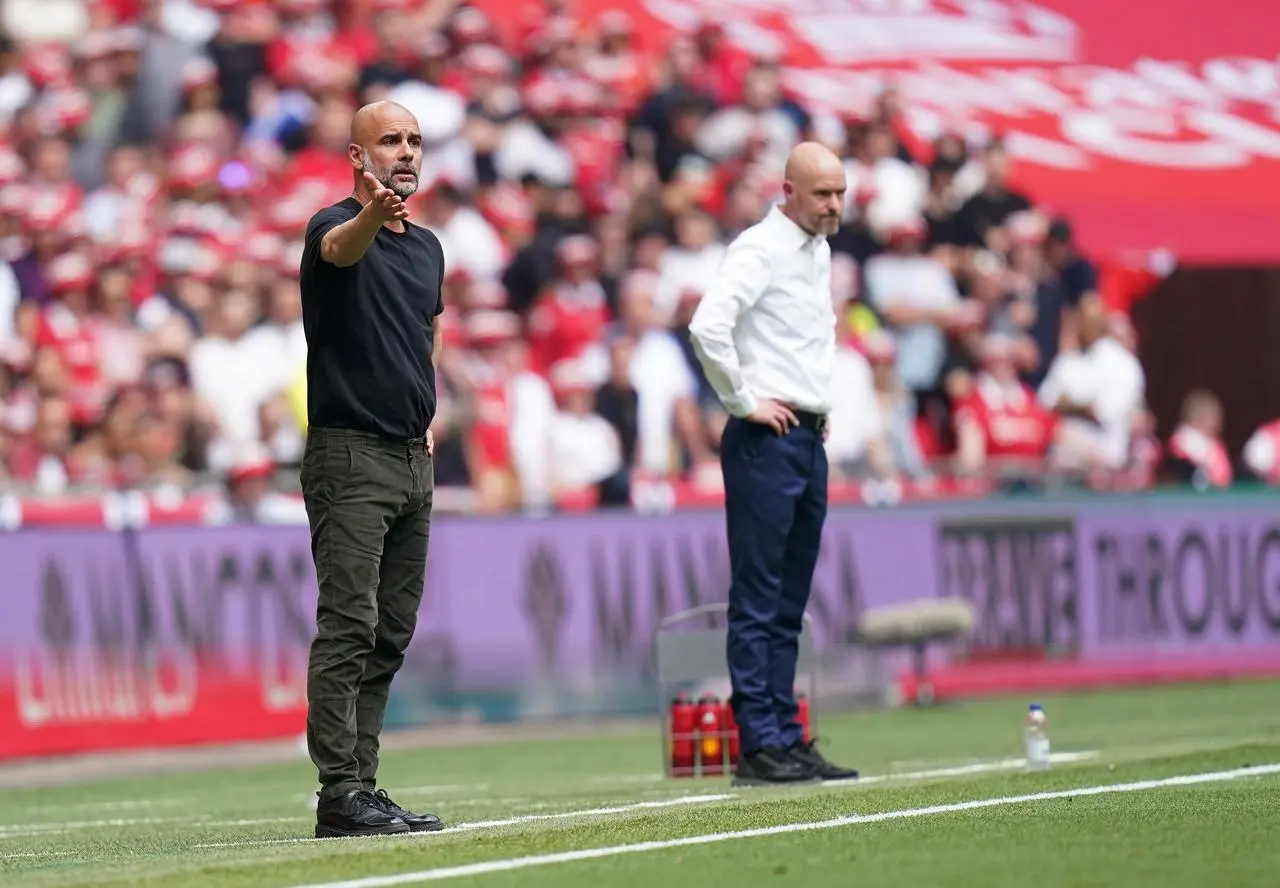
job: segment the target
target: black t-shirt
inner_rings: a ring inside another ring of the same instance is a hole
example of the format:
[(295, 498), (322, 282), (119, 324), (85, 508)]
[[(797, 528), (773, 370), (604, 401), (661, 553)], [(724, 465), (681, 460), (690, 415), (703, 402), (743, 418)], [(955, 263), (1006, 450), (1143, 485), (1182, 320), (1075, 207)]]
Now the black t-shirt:
[(435, 413), (437, 403), (433, 357), (435, 318), (442, 312), (443, 252), (439, 240), (428, 229), (406, 222), (406, 232), (397, 234), (383, 226), (360, 261), (343, 269), (321, 259), (321, 241), (329, 230), (356, 217), (362, 208), (357, 199), (349, 198), (316, 213), (308, 223), (301, 269), (302, 308), (307, 347), (308, 422), (311, 426), (366, 431), (397, 440), (423, 437)]
[(1012, 190), (993, 195), (983, 192), (974, 195), (957, 211), (957, 222), (961, 230), (962, 246), (981, 247), (985, 245), (987, 231), (989, 227), (1003, 225), (1009, 215), (1030, 209), (1031, 205), (1025, 196)]

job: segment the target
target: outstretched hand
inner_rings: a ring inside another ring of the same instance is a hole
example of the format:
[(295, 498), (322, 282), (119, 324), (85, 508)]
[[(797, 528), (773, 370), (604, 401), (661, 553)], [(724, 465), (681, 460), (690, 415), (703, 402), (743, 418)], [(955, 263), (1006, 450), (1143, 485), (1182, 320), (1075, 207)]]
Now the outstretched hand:
[(397, 195), (393, 190), (384, 186), (371, 172), (365, 171), (362, 178), (370, 191), (372, 198), (367, 208), (383, 222), (401, 221), (407, 218), (409, 211), (402, 198)]

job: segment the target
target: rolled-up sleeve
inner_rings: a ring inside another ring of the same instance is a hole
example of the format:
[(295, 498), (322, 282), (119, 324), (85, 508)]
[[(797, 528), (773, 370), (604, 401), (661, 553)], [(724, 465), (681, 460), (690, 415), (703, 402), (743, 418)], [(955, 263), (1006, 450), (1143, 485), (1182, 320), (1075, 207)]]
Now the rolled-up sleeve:
[(714, 282), (700, 301), (689, 326), (692, 345), (711, 385), (726, 408), (734, 416), (745, 417), (757, 408), (758, 398), (746, 388), (734, 339), (734, 329), (740, 315), (758, 301), (770, 281), (770, 265), (767, 251), (759, 244), (745, 243), (731, 246), (723, 259)]

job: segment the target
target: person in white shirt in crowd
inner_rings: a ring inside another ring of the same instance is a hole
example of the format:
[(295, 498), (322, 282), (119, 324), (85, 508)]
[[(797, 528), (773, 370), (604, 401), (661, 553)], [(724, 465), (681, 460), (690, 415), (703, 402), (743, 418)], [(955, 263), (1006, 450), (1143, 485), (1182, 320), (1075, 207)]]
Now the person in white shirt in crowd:
[(1137, 358), (1110, 334), (1110, 321), (1101, 300), (1091, 299), (1081, 304), (1079, 311), (1080, 350), (1061, 353), (1054, 359), (1038, 392), (1039, 403), (1058, 414), (1061, 419), (1050, 456), (1051, 465), (1065, 472), (1089, 472), (1121, 469), (1128, 459), (1134, 416), (1142, 407), (1145, 395), (1145, 374)]
[[(871, 363), (864, 354), (852, 346), (846, 336), (837, 339), (834, 359), (830, 400), (829, 427), (826, 444), (831, 476), (837, 479), (864, 479), (870, 477), (887, 478), (893, 473), (893, 462), (887, 439), (884, 419), (878, 402)], [(837, 310), (840, 327), (847, 329), (850, 314), (842, 304)]]
[[(867, 226), (877, 237), (884, 239), (899, 225), (915, 222), (924, 210), (928, 189), (927, 178), (923, 172), (898, 157), (896, 151), (896, 140), (891, 130), (883, 124), (873, 124), (865, 129), (856, 143), (852, 145), (852, 155), (845, 163), (848, 185), (847, 198), (843, 211), (844, 221), (852, 221), (860, 214), (865, 214)], [(859, 194), (865, 199), (863, 204), (857, 200)]]
[(449, 181), (438, 181), (427, 190), (423, 202), (425, 224), (441, 241), (447, 269), (468, 272), (475, 280), (491, 280), (499, 277), (510, 259), (509, 251), (496, 231), (478, 210), (467, 205), (460, 191)]
[(931, 482), (932, 476), (922, 453), (916, 433), (916, 404), (913, 395), (902, 383), (896, 373), (896, 347), (892, 336), (882, 328), (866, 332), (861, 341), (872, 372), (872, 382), (883, 429), (882, 433), (886, 449), (886, 475), (894, 477), (906, 477), (922, 483)]
[(624, 278), (619, 293), (619, 312), (622, 329), (635, 341), (630, 370), (631, 383), (638, 396), (636, 470), (662, 477), (681, 473), (682, 467), (676, 447), (677, 439), (695, 466), (710, 466), (718, 474), (709, 445), (704, 435), (697, 403), (697, 382), (673, 333), (659, 322), (655, 309), (655, 292), (658, 287), (658, 279), (651, 272), (637, 271)]
[(1223, 407), (1219, 398), (1209, 390), (1197, 389), (1187, 395), (1183, 403), (1180, 423), (1169, 440), (1160, 474), (1163, 481), (1188, 484), (1198, 489), (1231, 486), (1234, 476), (1231, 458), (1221, 439), (1223, 423)]
[(761, 162), (775, 170), (783, 163), (788, 153), (804, 135), (795, 115), (785, 107), (780, 67), (774, 59), (758, 58), (744, 76), (741, 105), (718, 109), (704, 122), (697, 135), (696, 146), (700, 152), (717, 163), (740, 155), (753, 139), (761, 142)]
[(609, 422), (594, 412), (595, 402), (593, 385), (576, 361), (562, 361), (551, 369), (551, 384), (558, 406), (550, 425), (550, 486), (554, 497), (576, 493), (592, 488), (619, 472), (623, 467), (620, 441), (617, 432)]
[(245, 290), (229, 290), (219, 297), (212, 312), (209, 334), (197, 341), (192, 348), (189, 363), (192, 387), (198, 397), (212, 408), (218, 427), (218, 437), (209, 447), (209, 467), (216, 471), (227, 471), (240, 447), (260, 440), (259, 413), (260, 405), (280, 390), (282, 355), (266, 340), (248, 334), (258, 315), (256, 299)]
[(804, 142), (789, 156), (784, 173), (784, 202), (733, 241), (713, 285), (702, 298), (690, 324), (691, 339), (708, 378), (730, 415), (721, 439), (721, 455), (732, 582), (729, 594), (727, 658), (733, 691), (730, 703), (740, 731), (740, 755), (735, 784), (768, 785), (855, 777), (857, 772), (830, 764), (802, 734), (795, 695), (798, 642), (826, 516), (829, 472), (825, 448), (836, 340), (830, 282), (831, 250), (826, 238), (837, 231), (846, 190), (846, 174), (838, 157), (819, 143)]
[(724, 246), (717, 241), (716, 223), (708, 213), (698, 208), (690, 208), (675, 220), (675, 243), (664, 250), (660, 262), (660, 276), (654, 298), (658, 319), (664, 325), (672, 324), (681, 295), (690, 290), (704, 293), (713, 281), (724, 255)]
[(307, 347), (303, 325), (299, 276), (304, 246), (303, 242), (295, 242), (284, 249), (277, 262), (277, 274), (268, 279), (269, 285), (265, 294), (265, 311), (263, 320), (246, 334), (246, 349), (260, 348), (277, 354), (278, 389), (283, 390), (293, 381), (299, 368), (305, 367)]
[(897, 372), (903, 383), (915, 393), (937, 390), (947, 353), (948, 334), (966, 323), (967, 318), (953, 277), (941, 263), (921, 252), (926, 228), (919, 216), (893, 224), (888, 230), (888, 251), (870, 258), (865, 265), (866, 298), (869, 304), (879, 312), (894, 335), (898, 355)]

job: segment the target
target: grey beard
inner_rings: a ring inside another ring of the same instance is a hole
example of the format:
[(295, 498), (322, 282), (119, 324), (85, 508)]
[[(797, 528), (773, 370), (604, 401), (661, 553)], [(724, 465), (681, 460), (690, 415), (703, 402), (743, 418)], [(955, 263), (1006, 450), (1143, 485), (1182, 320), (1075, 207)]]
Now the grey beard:
[(415, 182), (409, 183), (396, 181), (393, 177), (394, 173), (391, 168), (380, 168), (373, 165), (370, 159), (366, 157), (363, 167), (364, 172), (372, 173), (379, 183), (393, 191), (401, 199), (407, 198), (416, 192), (418, 185), (415, 173)]

